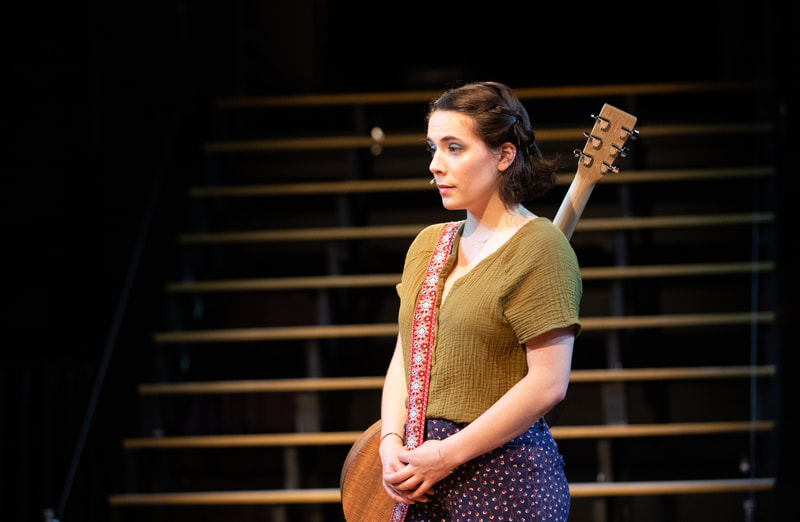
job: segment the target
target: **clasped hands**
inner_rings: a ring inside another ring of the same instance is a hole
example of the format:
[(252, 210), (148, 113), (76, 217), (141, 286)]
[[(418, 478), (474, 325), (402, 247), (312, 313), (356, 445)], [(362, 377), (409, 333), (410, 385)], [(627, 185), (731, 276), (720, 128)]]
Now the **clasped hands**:
[(418, 447), (412, 450), (405, 448), (400, 437), (387, 437), (381, 442), (380, 454), (383, 466), (383, 487), (394, 501), (409, 504), (417, 502), (427, 502), (433, 491), (432, 486), (450, 474), (455, 466), (449, 465), (446, 459), (446, 452), (442, 448), (444, 441), (436, 440), (428, 440)]

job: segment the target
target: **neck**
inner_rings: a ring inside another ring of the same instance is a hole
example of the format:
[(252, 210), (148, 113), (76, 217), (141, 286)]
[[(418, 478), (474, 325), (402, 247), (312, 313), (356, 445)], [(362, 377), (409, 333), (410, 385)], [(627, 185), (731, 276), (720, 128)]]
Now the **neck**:
[(464, 232), (464, 237), (470, 237), (478, 241), (484, 241), (493, 235), (503, 230), (511, 228), (518, 228), (534, 216), (531, 212), (521, 205), (506, 206), (504, 204), (501, 209), (493, 210), (488, 209), (480, 215), (468, 210)]

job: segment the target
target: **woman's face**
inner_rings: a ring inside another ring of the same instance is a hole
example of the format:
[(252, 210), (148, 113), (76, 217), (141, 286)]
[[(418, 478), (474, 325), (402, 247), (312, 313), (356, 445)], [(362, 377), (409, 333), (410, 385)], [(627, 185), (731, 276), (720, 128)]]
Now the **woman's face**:
[(499, 200), (500, 170), (505, 170), (504, 154), (500, 151), (494, 151), (488, 148), (484, 141), (474, 134), (470, 127), (471, 117), (452, 111), (439, 111), (432, 113), (429, 119), (427, 140), (432, 156), (429, 168), (434, 176), (444, 207), (451, 210), (465, 209), (479, 216), (494, 201)]

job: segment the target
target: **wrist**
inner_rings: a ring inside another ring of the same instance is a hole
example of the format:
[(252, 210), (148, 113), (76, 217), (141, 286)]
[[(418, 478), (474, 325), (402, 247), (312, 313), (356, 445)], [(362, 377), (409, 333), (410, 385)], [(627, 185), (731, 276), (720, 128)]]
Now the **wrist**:
[(451, 437), (441, 440), (438, 449), (438, 454), (441, 465), (452, 472), (456, 468), (462, 464), (462, 463), (458, 455), (457, 446), (457, 441), (453, 441)]
[(395, 438), (400, 441), (400, 443), (404, 445), (405, 441), (403, 437), (399, 433), (392, 431), (393, 432), (388, 432), (381, 435), (380, 444), (384, 444), (382, 443), (388, 438)]
[(399, 451), (402, 451), (404, 447), (404, 441), (393, 433), (387, 433), (382, 435), (379, 444), (378, 451), (382, 461), (386, 462), (387, 458)]
[(379, 443), (379, 448), (383, 448), (384, 446), (395, 447), (404, 447), (405, 441), (399, 433), (395, 432), (388, 432), (382, 434)]

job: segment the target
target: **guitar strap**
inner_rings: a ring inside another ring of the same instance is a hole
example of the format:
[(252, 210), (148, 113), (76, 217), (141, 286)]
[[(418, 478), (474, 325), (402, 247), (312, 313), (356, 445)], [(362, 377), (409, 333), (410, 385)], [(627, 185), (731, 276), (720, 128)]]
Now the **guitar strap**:
[[(405, 425), (406, 446), (411, 450), (423, 443), (426, 421), (426, 415), (436, 316), (436, 305), (439, 273), (444, 265), (451, 251), (453, 242), (462, 222), (452, 222), (445, 226), (431, 256), (417, 300), (412, 323), (412, 330), (410, 340), (410, 352), (407, 409), (407, 417)], [(408, 504), (396, 503), (389, 522), (401, 522), (405, 520)]]

